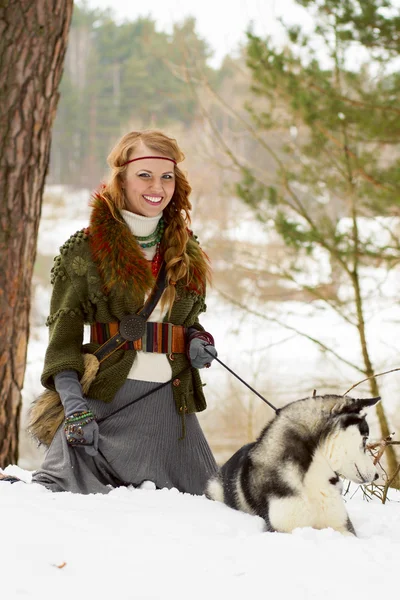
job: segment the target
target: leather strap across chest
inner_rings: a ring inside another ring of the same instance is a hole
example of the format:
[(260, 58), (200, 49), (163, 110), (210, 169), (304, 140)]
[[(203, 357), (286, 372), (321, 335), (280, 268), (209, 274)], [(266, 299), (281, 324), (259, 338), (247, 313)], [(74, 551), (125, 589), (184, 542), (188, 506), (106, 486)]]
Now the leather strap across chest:
[(166, 265), (163, 261), (154, 287), (144, 305), (137, 314), (127, 315), (122, 318), (120, 322), (104, 324), (96, 323), (91, 326), (91, 341), (103, 344), (93, 353), (101, 363), (118, 349), (126, 349), (131, 348), (154, 352), (162, 352), (166, 347), (168, 352), (184, 352), (185, 328), (162, 323), (146, 323), (161, 297), (166, 285)]

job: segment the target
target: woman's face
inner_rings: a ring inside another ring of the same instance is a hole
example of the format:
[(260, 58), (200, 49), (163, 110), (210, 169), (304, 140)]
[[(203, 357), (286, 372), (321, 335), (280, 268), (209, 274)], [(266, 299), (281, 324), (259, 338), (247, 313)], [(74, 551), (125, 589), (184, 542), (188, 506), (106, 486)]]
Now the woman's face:
[[(126, 209), (136, 214), (148, 217), (152, 217), (158, 215), (170, 202), (175, 189), (175, 184), (174, 163), (169, 160), (146, 158), (142, 160), (138, 160), (128, 165), (125, 180), (123, 185), (126, 199)], [(129, 158), (133, 159), (148, 156), (164, 156), (159, 153), (152, 151), (144, 145), (141, 148), (136, 150)]]

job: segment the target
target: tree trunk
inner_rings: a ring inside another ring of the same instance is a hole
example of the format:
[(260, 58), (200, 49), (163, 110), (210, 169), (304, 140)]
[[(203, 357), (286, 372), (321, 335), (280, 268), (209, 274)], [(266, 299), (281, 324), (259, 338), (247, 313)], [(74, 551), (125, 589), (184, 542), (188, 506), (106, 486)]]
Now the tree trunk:
[[(374, 369), (369, 354), (366, 336), (364, 314), (359, 280), (356, 272), (353, 277), (353, 282), (355, 293), (355, 300), (357, 312), (358, 326), (361, 347), (365, 368), (366, 377), (370, 377), (369, 384), (372, 396), (375, 397), (380, 396), (379, 389), (376, 379), (372, 377), (374, 374)], [(391, 480), (391, 486), (400, 489), (400, 475), (398, 474), (398, 461), (393, 446), (386, 447), (386, 457), (388, 468), (388, 480)], [(380, 403), (376, 405), (376, 411), (381, 431), (382, 438), (387, 438), (391, 433), (383, 405)]]
[(35, 2), (28, 0), (0, 0), (0, 220), (0, 468), (18, 461), (18, 433), (22, 386), (24, 379), (29, 328), (31, 282), (34, 263), (43, 189), (48, 166), (52, 127), (59, 96), (57, 91), (61, 77), (74, 0), (42, 0)]

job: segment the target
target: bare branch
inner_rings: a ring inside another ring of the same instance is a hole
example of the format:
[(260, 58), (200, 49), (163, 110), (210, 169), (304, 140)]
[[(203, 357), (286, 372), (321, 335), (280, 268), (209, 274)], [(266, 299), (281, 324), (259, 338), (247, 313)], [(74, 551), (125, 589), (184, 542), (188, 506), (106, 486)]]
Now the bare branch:
[(325, 345), (324, 343), (310, 335), (303, 332), (294, 327), (284, 323), (275, 317), (270, 317), (256, 311), (247, 307), (241, 303), (235, 300), (217, 288), (218, 293), (232, 304), (251, 314), (269, 322), (273, 322), (288, 330), (292, 331), (305, 338), (317, 345), (326, 352), (335, 356), (335, 358), (359, 372), (365, 374), (365, 371), (357, 365), (352, 363), (340, 355), (331, 348)]
[[(357, 160), (357, 157), (354, 152), (350, 150), (349, 146), (343, 146), (342, 142), (335, 137), (320, 124), (314, 122), (314, 126), (328, 139), (338, 147), (343, 149), (346, 154)], [(382, 189), (389, 191), (393, 191), (394, 187), (383, 184), (367, 173), (360, 167), (358, 167), (357, 171), (363, 178), (376, 187)]]
[(347, 395), (350, 391), (360, 384), (370, 379), (374, 378), (394, 372), (400, 370), (400, 368), (396, 368), (387, 371), (376, 374), (371, 375), (361, 380), (350, 387), (343, 395), (343, 396)]

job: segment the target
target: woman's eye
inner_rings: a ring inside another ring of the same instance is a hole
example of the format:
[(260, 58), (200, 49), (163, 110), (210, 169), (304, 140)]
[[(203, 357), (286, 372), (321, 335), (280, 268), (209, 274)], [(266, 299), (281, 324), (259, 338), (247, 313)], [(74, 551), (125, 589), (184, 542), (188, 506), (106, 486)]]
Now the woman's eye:
[(173, 176), (171, 174), (167, 174), (162, 177), (165, 179), (173, 179)]
[(141, 173), (140, 172), (139, 177), (146, 178), (150, 177), (151, 176), (147, 173)]

